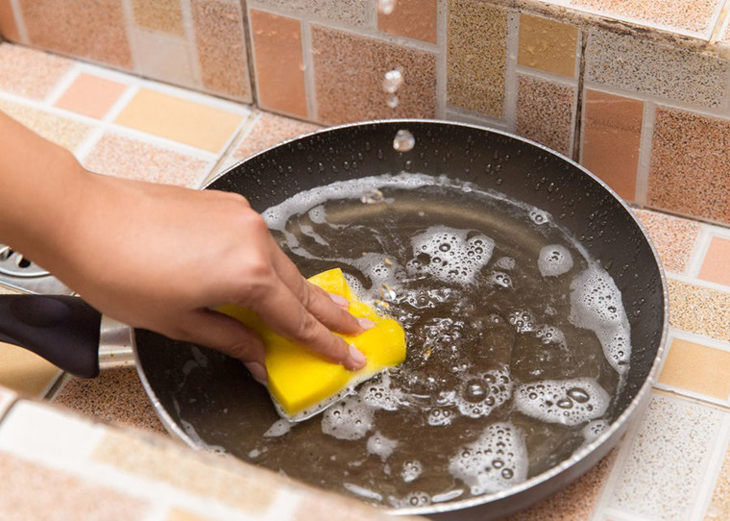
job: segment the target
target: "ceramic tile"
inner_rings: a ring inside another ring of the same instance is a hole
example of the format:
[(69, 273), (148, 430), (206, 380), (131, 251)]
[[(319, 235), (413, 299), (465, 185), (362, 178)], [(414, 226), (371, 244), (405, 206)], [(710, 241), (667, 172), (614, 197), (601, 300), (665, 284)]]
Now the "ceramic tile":
[(730, 397), (730, 380), (728, 376), (730, 372), (730, 352), (710, 347), (697, 343), (675, 338), (671, 345), (658, 382), (675, 388), (705, 395), (724, 401)]
[(182, 10), (180, 0), (157, 0), (153, 1), (145, 0), (132, 0), (132, 9), (134, 21), (138, 26), (148, 29), (176, 35), (183, 36), (184, 32)]
[(243, 159), (253, 154), (285, 140), (290, 139), (299, 135), (311, 132), (321, 128), (317, 125), (311, 124), (265, 112), (261, 112), (255, 120), (250, 130), (243, 136), (241, 141), (235, 147), (233, 154), (236, 159)]
[(20, 36), (17, 27), (12, 7), (10, 0), (0, 0), (0, 35), (8, 40), (16, 41), (20, 41)]
[(165, 518), (165, 521), (210, 521), (214, 518), (211, 518), (177, 508), (173, 508), (167, 515)]
[(130, 30), (131, 43), (137, 67), (136, 72), (144, 76), (179, 85), (195, 87), (199, 84), (195, 81), (190, 51), (187, 42), (183, 38), (139, 29)]
[(308, 17), (321, 18), (334, 21), (343, 22), (350, 26), (358, 27), (368, 25), (368, 11), (370, 6), (368, 0), (258, 0), (258, 4), (273, 8), (279, 9), (286, 13), (293, 13)]
[(117, 124), (145, 132), (215, 153), (219, 152), (232, 136), (244, 119), (241, 115), (232, 112), (156, 91), (141, 89), (126, 106), (115, 120)]
[(0, 342), (0, 385), (31, 396), (40, 397), (49, 386), (59, 375), (59, 369), (40, 357), (31, 352), (17, 346)]
[(589, 520), (594, 512), (599, 495), (616, 460), (618, 450), (613, 450), (586, 474), (554, 495), (532, 507), (507, 518), (505, 521), (570, 521)]
[(711, 240), (709, 247), (704, 259), (699, 273), (698, 278), (712, 282), (725, 285), (730, 286), (730, 239), (714, 236)]
[(695, 221), (680, 218), (646, 210), (634, 210), (646, 228), (652, 241), (656, 248), (662, 264), (665, 270), (680, 273), (685, 272), (702, 224)]
[(4, 387), (0, 387), (0, 418), (2, 418), (10, 406), (15, 400), (17, 396), (13, 391), (9, 389)]
[(112, 519), (122, 521), (132, 521), (141, 519), (150, 514), (149, 505), (144, 501), (114, 489), (97, 484), (94, 479), (84, 479), (61, 470), (23, 459), (5, 451), (0, 451), (0, 474), (13, 477), (5, 480), (0, 490), (0, 517), (6, 521), (19, 521), (44, 519), (58, 521), (75, 521), (81, 519)]
[(72, 66), (72, 61), (46, 53), (16, 45), (5, 43), (0, 45), (0, 90), (30, 99), (41, 100), (45, 98)]
[(130, 49), (126, 34), (126, 24), (121, 0), (78, 0), (73, 3), (73, 8), (69, 8), (66, 2), (55, 0), (19, 0), (30, 44), (50, 50), (126, 69), (132, 69), (132, 61)]
[(705, 514), (704, 521), (727, 521), (730, 517), (730, 447), (730, 445), (725, 453), (719, 476), (713, 490), (709, 506)]
[(190, 188), (198, 188), (212, 167), (210, 162), (192, 157), (145, 142), (107, 132), (100, 140), (84, 161), (84, 166), (90, 170), (101, 173), (121, 177), (182, 186)]
[[(643, 115), (643, 101), (602, 92), (586, 88), (584, 100), (585, 119), (583, 126), (582, 152), (581, 161), (584, 166), (603, 180), (624, 199), (634, 200), (636, 188)], [(621, 153), (617, 154), (618, 149)]]
[(715, 290), (675, 280), (669, 279), (668, 283), (670, 307), (669, 321), (672, 326), (682, 330), (730, 342), (730, 293)]
[(575, 77), (577, 53), (578, 27), (537, 16), (520, 14), (518, 58), (518, 63), (523, 66), (537, 69), (567, 77)]
[(437, 32), (438, 10), (437, 0), (398, 0), (392, 12), (388, 14), (378, 12), (378, 29), (384, 32), (437, 44)]
[[(313, 25), (312, 32), (316, 94), (320, 121), (332, 124), (379, 118), (420, 117), (427, 118), (435, 116), (436, 100), (436, 60), (433, 54), (349, 33)], [(400, 102), (397, 108), (391, 108), (386, 105), (382, 84), (385, 73), (398, 66), (403, 68), (404, 83), (398, 92)]]
[(91, 126), (24, 105), (0, 100), (0, 110), (45, 138), (70, 150), (73, 151), (84, 141), (91, 130)]
[(447, 100), (450, 105), (496, 118), (502, 118), (504, 109), (508, 11), (469, 0), (450, 0), (449, 4), (447, 66)]
[(192, 457), (185, 447), (171, 443), (158, 443), (154, 445), (140, 439), (114, 431), (108, 431), (94, 453), (93, 458), (95, 462), (114, 466), (118, 470), (139, 477), (157, 482), (165, 483), (189, 494), (214, 499), (230, 507), (237, 508), (250, 514), (264, 514), (273, 501), (280, 486), (279, 477), (275, 474), (261, 469), (257, 471), (243, 472), (244, 466), (231, 460), (216, 459), (217, 465), (209, 464), (215, 460), (199, 457)]
[(658, 394), (654, 394), (638, 431), (630, 446), (628, 457), (620, 473), (611, 500), (611, 506), (648, 518), (658, 518), (669, 521), (688, 519), (697, 496), (713, 441), (721, 421), (721, 413), (695, 403)]
[(82, 73), (73, 82), (55, 104), (56, 107), (94, 118), (99, 119), (103, 118), (128, 87), (128, 85), (89, 74)]
[(191, 0), (197, 47), (203, 85), (210, 91), (248, 103), (252, 101), (245, 41), (243, 30), (243, 15), (240, 3), (217, 0)]
[(658, 106), (654, 125), (647, 201), (649, 205), (695, 216), (726, 222), (730, 222), (730, 149), (726, 144), (730, 139), (730, 121), (717, 119), (685, 111)]
[(573, 7), (588, 9), (616, 18), (693, 33), (699, 35), (706, 35), (713, 29), (715, 11), (722, 5), (723, 0), (656, 0), (649, 2), (642, 0), (570, 0), (569, 5)]
[(103, 422), (112, 422), (120, 425), (134, 427), (162, 434), (167, 434), (157, 416), (134, 368), (122, 368), (102, 371), (99, 377), (94, 379), (87, 379), (71, 378), (53, 398), (53, 404), (61, 405)]
[(299, 20), (251, 9), (249, 19), (252, 34), (258, 98), (258, 104), (262, 108), (306, 118), (307, 111), (301, 29)]
[(517, 119), (516, 132), (520, 135), (536, 141), (565, 155), (572, 155), (571, 140), (574, 124), (574, 110), (576, 87), (530, 76), (519, 75), (518, 82)]
[(595, 30), (590, 32), (586, 53), (586, 80), (592, 82), (678, 101), (714, 108), (722, 104), (728, 88), (726, 78), (730, 69), (730, 62), (694, 51), (680, 49), (652, 43), (644, 39)]

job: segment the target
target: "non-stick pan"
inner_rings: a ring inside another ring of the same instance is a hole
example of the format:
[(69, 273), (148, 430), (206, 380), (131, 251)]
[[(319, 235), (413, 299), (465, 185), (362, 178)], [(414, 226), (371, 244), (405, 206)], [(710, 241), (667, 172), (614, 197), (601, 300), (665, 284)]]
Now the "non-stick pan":
[[(582, 243), (591, 256), (600, 261), (619, 287), (631, 328), (632, 352), (627, 380), (615, 398), (612, 424), (594, 441), (585, 445), (557, 465), (519, 485), (494, 494), (438, 504), (392, 510), (397, 514), (421, 514), (437, 519), (494, 519), (529, 506), (567, 485), (587, 471), (609, 452), (647, 403), (667, 330), (667, 297), (664, 276), (655, 250), (635, 215), (610, 188), (578, 164), (538, 144), (504, 132), (469, 125), (426, 120), (396, 120), (355, 124), (332, 128), (287, 141), (239, 163), (210, 183), (207, 188), (244, 194), (254, 209), (262, 212), (300, 192), (336, 182), (389, 173), (416, 172), (434, 176), (447, 175), (486, 190), (492, 190), (549, 212)], [(264, 388), (254, 382), (240, 363), (221, 355), (147, 331), (118, 328), (112, 332), (115, 345), (133, 344), (139, 375), (163, 423), (171, 433), (193, 447), (219, 448), (247, 459), (238, 449), (242, 438), (248, 437), (246, 417), (265, 415), (276, 418)], [(89, 377), (98, 373), (99, 314), (77, 300), (10, 297), (0, 301), (0, 339), (32, 348), (74, 374)], [(406, 153), (393, 149), (394, 135), (405, 128), (415, 136), (416, 148)], [(204, 370), (190, 371), (190, 367), (204, 365)], [(215, 259), (211, 259), (210, 269), (216, 269)]]

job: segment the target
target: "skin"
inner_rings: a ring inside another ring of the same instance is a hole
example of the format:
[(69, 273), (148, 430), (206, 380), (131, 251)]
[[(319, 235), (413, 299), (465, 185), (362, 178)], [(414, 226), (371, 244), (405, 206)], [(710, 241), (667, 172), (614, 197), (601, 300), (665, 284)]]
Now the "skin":
[(254, 211), (242, 195), (216, 191), (201, 191), (98, 175), (85, 170), (68, 151), (44, 139), (0, 112), (0, 240), (54, 274), (99, 311), (131, 326), (149, 329), (177, 339), (212, 347), (244, 362), (256, 379), (265, 383), (264, 347), (259, 337), (239, 322), (211, 309), (229, 303), (253, 309), (272, 330), (353, 371), (362, 368), (366, 362), (364, 355), (331, 332), (355, 335), (374, 325), (366, 319), (358, 320), (347, 312), (348, 301), (330, 295), (306, 281), (272, 238), (261, 215)]

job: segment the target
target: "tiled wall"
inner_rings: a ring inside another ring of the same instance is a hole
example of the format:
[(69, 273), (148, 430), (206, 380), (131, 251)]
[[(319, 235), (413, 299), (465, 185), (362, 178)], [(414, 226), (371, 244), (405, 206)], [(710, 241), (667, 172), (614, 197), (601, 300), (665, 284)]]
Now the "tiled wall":
[[(730, 55), (729, 0), (624, 1), (610, 0), (167, 0), (80, 0), (70, 10), (62, 0), (0, 0), (0, 30), (9, 39), (239, 100), (254, 100), (263, 109), (325, 125), (377, 118), (408, 117), (441, 118), (489, 125), (524, 135), (582, 162), (625, 198), (641, 205), (730, 225)], [(399, 66), (405, 82), (397, 92), (398, 105), (388, 104), (382, 83), (385, 73)]]

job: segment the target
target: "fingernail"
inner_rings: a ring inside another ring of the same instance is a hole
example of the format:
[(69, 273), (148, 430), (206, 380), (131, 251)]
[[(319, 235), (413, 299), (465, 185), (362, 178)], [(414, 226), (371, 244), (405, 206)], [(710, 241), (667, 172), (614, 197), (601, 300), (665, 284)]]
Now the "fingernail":
[(349, 301), (345, 298), (341, 296), (333, 294), (329, 294), (330, 297), (333, 302), (339, 306), (344, 308), (348, 308), (349, 306)]
[(263, 365), (257, 362), (249, 362), (244, 364), (255, 380), (262, 384), (266, 384), (268, 380), (267, 372)]
[(355, 369), (360, 369), (366, 365), (367, 360), (364, 354), (352, 345), (349, 345), (349, 355), (351, 360), (355, 362)]
[(372, 320), (364, 317), (358, 317), (357, 320), (359, 324), (363, 329), (367, 330), (372, 328), (375, 324), (376, 323)]

